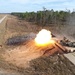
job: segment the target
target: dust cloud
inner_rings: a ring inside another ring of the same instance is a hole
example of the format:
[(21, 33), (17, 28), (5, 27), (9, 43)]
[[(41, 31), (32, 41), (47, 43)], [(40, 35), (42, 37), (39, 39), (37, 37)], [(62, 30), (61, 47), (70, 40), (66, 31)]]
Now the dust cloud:
[(73, 13), (73, 14), (67, 17), (66, 24), (62, 26), (59, 30), (62, 35), (69, 38), (74, 39), (75, 37), (75, 13)]

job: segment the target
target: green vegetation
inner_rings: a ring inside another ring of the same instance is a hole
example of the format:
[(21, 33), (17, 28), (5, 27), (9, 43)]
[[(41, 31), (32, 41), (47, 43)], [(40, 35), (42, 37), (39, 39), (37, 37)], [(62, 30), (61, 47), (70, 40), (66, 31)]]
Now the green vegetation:
[(67, 19), (68, 21), (70, 17), (73, 16), (74, 12), (75, 14), (74, 10), (73, 12), (70, 12), (70, 10), (62, 11), (54, 11), (53, 9), (49, 10), (45, 10), (47, 9), (45, 8), (44, 7), (42, 11), (32, 12), (18, 13), (11, 13), (12, 15), (16, 15), (17, 16), (21, 19), (24, 19), (29, 22), (33, 22), (39, 25), (44, 25), (42, 26), (47, 25), (66, 25), (67, 23)]

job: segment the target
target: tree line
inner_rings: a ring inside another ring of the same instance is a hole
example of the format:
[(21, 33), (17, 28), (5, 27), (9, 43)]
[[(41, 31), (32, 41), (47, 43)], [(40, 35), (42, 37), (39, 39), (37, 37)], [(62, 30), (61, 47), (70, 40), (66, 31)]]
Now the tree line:
[(35, 11), (31, 12), (27, 12), (23, 13), (14, 12), (10, 14), (13, 15), (14, 15), (20, 18), (21, 19), (23, 19), (29, 22), (31, 22), (36, 23), (36, 24), (45, 26), (46, 25), (65, 25), (69, 22), (66, 21), (69, 21), (72, 16), (75, 15), (75, 14), (74, 10), (73, 12), (70, 12), (70, 10), (62, 11), (64, 10), (58, 11), (54, 11), (53, 9), (49, 10), (45, 10), (47, 9), (45, 8), (44, 7), (42, 11), (33, 12)]

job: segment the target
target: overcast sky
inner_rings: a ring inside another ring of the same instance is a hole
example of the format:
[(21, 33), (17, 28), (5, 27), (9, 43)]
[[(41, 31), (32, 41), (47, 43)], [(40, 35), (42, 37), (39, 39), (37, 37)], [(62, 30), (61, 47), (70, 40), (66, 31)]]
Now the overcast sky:
[(42, 8), (44, 7), (50, 10), (52, 9), (57, 10), (63, 10), (70, 9), (72, 11), (74, 8), (75, 10), (75, 0), (0, 0), (0, 13), (4, 13), (7, 12), (5, 13), (12, 12), (22, 12), (29, 11), (33, 11), (44, 10)]

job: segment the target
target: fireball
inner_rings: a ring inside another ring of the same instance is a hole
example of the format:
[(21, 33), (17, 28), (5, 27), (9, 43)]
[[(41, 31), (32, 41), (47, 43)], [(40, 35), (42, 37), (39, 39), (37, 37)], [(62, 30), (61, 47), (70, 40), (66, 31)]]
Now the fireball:
[(42, 29), (37, 35), (35, 39), (35, 41), (38, 45), (42, 45), (49, 44), (51, 40), (52, 37), (51, 32), (45, 29)]

